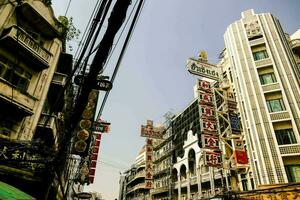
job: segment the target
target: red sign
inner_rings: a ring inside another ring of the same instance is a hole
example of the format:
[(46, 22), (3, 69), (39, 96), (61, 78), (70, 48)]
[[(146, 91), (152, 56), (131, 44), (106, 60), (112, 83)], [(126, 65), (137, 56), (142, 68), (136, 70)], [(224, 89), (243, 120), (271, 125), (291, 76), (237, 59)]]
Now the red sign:
[(206, 151), (204, 153), (205, 160), (205, 164), (208, 166), (217, 167), (221, 167), (221, 153), (214, 152), (210, 152)]
[(97, 161), (96, 160), (92, 160), (90, 166), (90, 168), (96, 168)]
[(235, 160), (237, 164), (241, 164), (243, 165), (248, 164), (248, 160), (246, 151), (241, 151), (235, 150), (234, 153)]

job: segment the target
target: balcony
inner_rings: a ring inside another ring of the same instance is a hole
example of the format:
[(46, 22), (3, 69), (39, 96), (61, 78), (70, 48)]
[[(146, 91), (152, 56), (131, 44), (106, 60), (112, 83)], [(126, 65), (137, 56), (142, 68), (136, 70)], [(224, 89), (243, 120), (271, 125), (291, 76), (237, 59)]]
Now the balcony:
[(283, 145), (279, 146), (279, 148), (281, 155), (299, 155), (300, 153), (300, 145), (298, 144), (290, 144), (288, 145)]
[(272, 61), (271, 58), (265, 58), (267, 59), (263, 59), (255, 61), (256, 67), (259, 68), (268, 66), (272, 65)]
[(53, 10), (49, 7), (48, 7), (41, 1), (23, 1), (17, 9), (19, 10), (17, 10), (21, 15), (21, 16), (29, 22), (31, 26), (33, 26), (36, 30), (44, 35), (49, 38), (54, 38), (59, 36), (60, 32), (57, 21), (54, 17)]
[(7, 49), (13, 53), (13, 54), (21, 56), (24, 60), (31, 64), (32, 68), (38, 71), (45, 69), (49, 67), (49, 63), (52, 56), (52, 54), (38, 43), (27, 33), (19, 27), (15, 26), (11, 26), (8, 30), (3, 31), (7, 34), (3, 34), (1, 38), (0, 39), (0, 43), (4, 45)]
[(53, 134), (54, 138), (58, 138), (56, 137), (57, 135), (57, 131), (58, 133), (57, 127), (58, 123), (57, 122), (57, 116), (53, 115), (51, 115), (43, 113), (44, 114), (41, 114), (38, 124), (38, 127), (41, 128), (51, 130), (52, 134)]
[(274, 92), (275, 91), (279, 91), (280, 90), (280, 86), (279, 83), (274, 83), (270, 84), (264, 85), (262, 87), (264, 93)]
[(265, 43), (264, 38), (260, 38), (256, 39), (249, 41), (250, 46), (254, 46), (264, 44)]
[(138, 178), (142, 178), (140, 177), (144, 178), (146, 174), (145, 170), (143, 170), (137, 173), (128, 180), (128, 184), (130, 184), (130, 183)]
[(286, 120), (290, 119), (290, 116), (288, 112), (286, 111), (281, 111), (283, 112), (270, 113), (271, 120), (273, 121), (277, 121)]
[(196, 185), (197, 183), (197, 176), (196, 175), (191, 177), (190, 178), (190, 184), (192, 185)]
[(55, 72), (53, 76), (52, 83), (56, 85), (64, 87), (63, 86), (65, 85), (67, 77), (68, 76), (62, 73), (56, 72)]
[(141, 183), (139, 184), (138, 184), (132, 187), (127, 190), (127, 194), (132, 192), (138, 189), (143, 189), (147, 186), (146, 185), (145, 183)]
[(27, 114), (32, 115), (33, 113), (34, 106), (36, 101), (36, 99), (28, 94), (22, 92), (16, 89), (13, 88), (15, 87), (5, 80), (1, 78), (0, 79), (0, 98), (4, 100), (6, 102), (12, 104), (19, 109), (23, 111)]
[(168, 192), (169, 191), (169, 187), (167, 186), (161, 186), (163, 187), (159, 187), (157, 188), (151, 189), (151, 194), (153, 195), (161, 193)]
[(291, 48), (300, 56), (300, 39), (293, 39), (295, 40), (291, 40), (290, 43)]

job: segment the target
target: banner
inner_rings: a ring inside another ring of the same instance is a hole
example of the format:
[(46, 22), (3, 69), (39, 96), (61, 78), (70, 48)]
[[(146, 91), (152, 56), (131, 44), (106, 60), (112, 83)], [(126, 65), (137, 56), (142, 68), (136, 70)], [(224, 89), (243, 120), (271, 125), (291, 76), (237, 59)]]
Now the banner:
[(248, 164), (248, 160), (246, 151), (243, 151), (235, 150), (234, 153), (235, 160), (237, 165), (244, 165)]
[(239, 134), (241, 133), (240, 126), (240, 120), (238, 114), (237, 114), (233, 112), (229, 112), (229, 117), (231, 129), (233, 134)]

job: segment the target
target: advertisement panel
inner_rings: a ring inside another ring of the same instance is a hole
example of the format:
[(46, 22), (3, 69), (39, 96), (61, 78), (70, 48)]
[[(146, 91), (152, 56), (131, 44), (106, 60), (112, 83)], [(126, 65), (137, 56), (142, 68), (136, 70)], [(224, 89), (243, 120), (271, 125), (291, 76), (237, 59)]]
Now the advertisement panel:
[(199, 91), (199, 104), (202, 105), (209, 105), (213, 106), (213, 94), (202, 91)]
[(237, 114), (233, 112), (229, 112), (229, 117), (231, 128), (233, 134), (239, 134), (241, 133), (240, 126), (240, 120), (238, 114)]
[(83, 157), (87, 156), (89, 151), (90, 145), (92, 138), (92, 130), (91, 125), (95, 114), (98, 97), (99, 92), (96, 90), (92, 90), (89, 95), (88, 100), (87, 107), (86, 105), (85, 109), (82, 114), (81, 119), (77, 128), (76, 128), (74, 140), (74, 144), (72, 150), (72, 154), (75, 154)]

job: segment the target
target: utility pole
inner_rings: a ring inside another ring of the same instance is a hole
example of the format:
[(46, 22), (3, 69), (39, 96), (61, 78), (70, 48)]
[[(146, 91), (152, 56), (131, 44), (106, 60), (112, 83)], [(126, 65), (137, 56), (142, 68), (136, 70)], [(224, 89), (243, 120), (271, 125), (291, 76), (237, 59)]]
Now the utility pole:
[(106, 62), (110, 51), (112, 47), (114, 39), (116, 35), (123, 23), (125, 19), (128, 8), (131, 3), (131, 0), (117, 0), (112, 10), (109, 18), (107, 27), (106, 31), (103, 36), (91, 65), (90, 70), (83, 82), (82, 86), (75, 105), (74, 111), (69, 119), (73, 119), (72, 120), (69, 127), (66, 131), (62, 146), (59, 150), (57, 157), (57, 161), (61, 168), (64, 168), (69, 151), (68, 150), (70, 147), (74, 131), (80, 119), (83, 112), (87, 105), (89, 93), (90, 93), (97, 82), (97, 76), (101, 73)]

